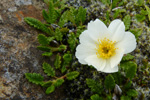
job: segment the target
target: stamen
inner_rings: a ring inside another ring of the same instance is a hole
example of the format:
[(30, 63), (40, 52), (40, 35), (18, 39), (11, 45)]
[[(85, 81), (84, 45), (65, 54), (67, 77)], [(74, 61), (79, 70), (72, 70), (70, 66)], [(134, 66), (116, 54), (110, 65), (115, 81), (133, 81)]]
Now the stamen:
[(98, 39), (98, 41), (99, 43), (96, 49), (97, 50), (96, 54), (98, 58), (100, 58), (107, 59), (116, 54), (115, 50), (116, 52), (116, 49), (119, 49), (114, 47), (116, 46), (115, 45), (116, 41), (112, 41), (106, 38), (103, 39), (102, 40)]

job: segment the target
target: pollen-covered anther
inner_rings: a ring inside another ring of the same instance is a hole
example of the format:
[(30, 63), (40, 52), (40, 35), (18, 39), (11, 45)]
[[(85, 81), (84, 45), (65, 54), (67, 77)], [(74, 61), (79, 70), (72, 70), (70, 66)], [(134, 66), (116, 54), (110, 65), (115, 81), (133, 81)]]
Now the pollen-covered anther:
[(116, 52), (115, 52), (117, 48), (115, 46), (116, 41), (112, 41), (106, 38), (102, 39), (100, 40), (99, 38), (98, 40), (98, 45), (96, 49), (97, 50), (96, 54), (98, 58), (100, 58), (107, 59), (116, 54)]

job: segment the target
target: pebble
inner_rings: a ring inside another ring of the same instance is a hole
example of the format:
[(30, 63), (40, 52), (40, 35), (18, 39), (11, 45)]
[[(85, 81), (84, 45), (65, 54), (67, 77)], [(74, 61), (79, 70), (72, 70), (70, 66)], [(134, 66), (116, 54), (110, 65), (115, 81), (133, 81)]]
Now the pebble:
[(8, 9), (8, 11), (13, 12), (17, 11), (17, 7), (12, 7)]
[(3, 22), (2, 16), (0, 14), (0, 24), (4, 23)]
[(15, 2), (17, 6), (24, 5), (31, 5), (32, 4), (32, 0), (15, 0)]

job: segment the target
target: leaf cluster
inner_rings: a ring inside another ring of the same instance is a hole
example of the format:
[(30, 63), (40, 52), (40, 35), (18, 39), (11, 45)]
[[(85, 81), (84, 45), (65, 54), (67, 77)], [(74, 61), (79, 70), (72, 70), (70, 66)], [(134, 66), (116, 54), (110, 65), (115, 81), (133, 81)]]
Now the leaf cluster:
[(129, 54), (128, 54), (124, 56), (122, 61), (120, 65), (120, 69), (118, 69), (122, 71), (120, 72), (121, 71), (112, 74), (108, 74), (108, 75), (104, 77), (106, 79), (103, 81), (98, 80), (100, 81), (96, 80), (98, 81), (96, 81), (92, 79), (86, 79), (86, 83), (93, 93), (94, 94), (90, 97), (92, 100), (96, 100), (100, 99), (98, 100), (104, 99), (108, 100), (112, 100), (113, 94), (117, 95), (119, 96), (121, 100), (131, 100), (133, 98), (137, 97), (138, 93), (135, 89), (132, 88), (132, 80), (134, 77), (136, 73), (137, 67), (136, 63), (132, 60), (134, 60), (134, 56), (133, 56)]
[[(46, 22), (44, 23), (34, 18), (28, 17), (24, 18), (25, 22), (37, 29), (42, 30), (40, 31), (44, 33), (37, 35), (37, 39), (40, 45), (37, 48), (43, 51), (42, 57), (43, 56), (49, 57), (54, 54), (56, 55), (54, 63), (54, 65), (51, 65), (45, 62), (44, 62), (42, 66), (44, 73), (48, 75), (47, 76), (53, 78), (49, 80), (44, 80), (44, 78), (41, 74), (35, 73), (27, 73), (25, 74), (27, 79), (31, 82), (35, 84), (40, 85), (46, 88), (46, 94), (50, 94), (51, 93), (58, 87), (62, 85), (65, 81), (66, 80), (72, 80), (79, 76), (79, 72), (75, 71), (69, 70), (70, 65), (71, 67), (72, 59), (72, 53), (73, 53), (78, 42), (77, 39), (79, 35), (80, 33), (81, 35), (81, 28), (83, 31), (83, 27), (82, 25), (86, 19), (86, 11), (87, 10), (82, 7), (81, 6), (78, 10), (72, 7), (67, 7), (65, 4), (65, 0), (44, 0), (44, 2), (49, 6), (48, 10), (43, 10), (42, 12), (43, 18), (44, 18)], [(68, 23), (71, 23), (71, 26), (78, 30), (78, 34), (75, 33), (77, 32), (73, 32), (69, 33), (69, 28), (66, 27), (68, 26), (64, 26)], [(58, 78), (56, 72), (60, 72), (62, 76)], [(76, 27), (80, 25), (80, 30)]]

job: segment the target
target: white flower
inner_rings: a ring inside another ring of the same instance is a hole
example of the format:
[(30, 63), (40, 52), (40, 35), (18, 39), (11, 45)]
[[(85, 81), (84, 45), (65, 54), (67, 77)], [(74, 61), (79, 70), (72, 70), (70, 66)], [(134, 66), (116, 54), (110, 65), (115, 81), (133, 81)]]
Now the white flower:
[(123, 22), (121, 20), (117, 19), (111, 22), (108, 28), (107, 27), (103, 22), (98, 19), (94, 20), (96, 21), (90, 21), (92, 22), (88, 23), (87, 30), (81, 33), (80, 38), (79, 36), (80, 43), (77, 47), (76, 49), (76, 53), (75, 54), (81, 64), (86, 64), (94, 66), (98, 71), (101, 71), (106, 73), (110, 73), (117, 72), (118, 70), (118, 65), (120, 62), (124, 54), (126, 54), (132, 52), (136, 47), (136, 40), (134, 35), (130, 32), (125, 32), (125, 26)]

